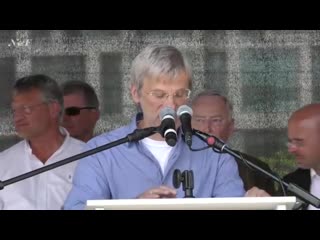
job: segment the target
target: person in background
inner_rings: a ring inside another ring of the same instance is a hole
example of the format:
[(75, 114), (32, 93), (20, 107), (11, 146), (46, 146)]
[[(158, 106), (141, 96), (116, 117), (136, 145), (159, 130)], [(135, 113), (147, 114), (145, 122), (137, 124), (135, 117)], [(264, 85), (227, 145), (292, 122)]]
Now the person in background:
[[(6, 150), (0, 153), (0, 180), (6, 180), (53, 163), (79, 153), (84, 149), (85, 143), (69, 136), (68, 131), (60, 126), (63, 113), (63, 96), (60, 88), (55, 80), (45, 75), (32, 75), (18, 79), (13, 86), (12, 109), (15, 128), (18, 134), (23, 140)], [(77, 162), (73, 162), (42, 173), (7, 186), (0, 193), (0, 209), (39, 210), (57, 210), (62, 208), (66, 197), (71, 188), (73, 175)]]
[(100, 117), (99, 104), (98, 98), (94, 90), (88, 83), (81, 81), (66, 81), (61, 86), (63, 93), (64, 103), (65, 109), (62, 126), (67, 129), (71, 136), (82, 141), (87, 142), (94, 136), (94, 132), (96, 124)]
[[(175, 125), (177, 133), (177, 143), (172, 146), (168, 145), (162, 135), (158, 133), (139, 141), (126, 143), (80, 160), (73, 183), (73, 187), (65, 203), (65, 209), (84, 209), (88, 199), (102, 199), (167, 198), (184, 198), (183, 188), (176, 189), (173, 186), (173, 174), (176, 169), (193, 171), (195, 180), (193, 192), (195, 197), (242, 197), (245, 193), (242, 182), (239, 176), (236, 161), (229, 155), (216, 153), (212, 151), (191, 151), (182, 138), (180, 123), (175, 117)], [(165, 109), (172, 109), (175, 113), (179, 106), (186, 104), (190, 96), (192, 85), (192, 75), (190, 65), (182, 53), (176, 47), (164, 45), (149, 45), (133, 60), (131, 71), (131, 95), (134, 102), (142, 112), (142, 118), (134, 116), (130, 124), (110, 132), (99, 135), (88, 142), (88, 148), (94, 148), (117, 140), (124, 137), (135, 130), (158, 126), (162, 123), (158, 114)], [(193, 137), (193, 147), (198, 148), (204, 147), (205, 143), (196, 137)]]
[[(295, 157), (298, 168), (297, 170), (284, 176), (284, 181), (288, 183), (294, 183), (318, 198), (320, 198), (320, 150), (319, 146), (320, 140), (320, 103), (313, 103), (304, 106), (292, 113), (288, 121), (288, 151)], [(306, 205), (304, 209), (313, 210), (320, 210), (311, 205)], [(294, 194), (288, 191), (288, 195), (292, 195)]]
[[(205, 90), (196, 95), (192, 100), (191, 104), (193, 112), (192, 121), (192, 126), (193, 128), (217, 137), (227, 143), (234, 132), (234, 126), (235, 122), (233, 116), (233, 110), (232, 105), (226, 97), (211, 89)], [(273, 195), (276, 193), (273, 180), (246, 165), (241, 159), (235, 158), (238, 165), (240, 177), (241, 177), (244, 183), (244, 187), (248, 196), (266, 196)], [(256, 158), (240, 152), (235, 152), (239, 155), (242, 155), (243, 157), (266, 171), (271, 172), (271, 170), (267, 164)]]

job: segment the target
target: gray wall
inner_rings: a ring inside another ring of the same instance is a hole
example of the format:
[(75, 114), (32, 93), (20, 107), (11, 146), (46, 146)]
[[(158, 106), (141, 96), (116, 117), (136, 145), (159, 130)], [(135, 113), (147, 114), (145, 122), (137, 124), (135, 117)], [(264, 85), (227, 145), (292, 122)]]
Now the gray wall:
[(164, 43), (176, 46), (189, 56), (194, 70), (194, 93), (206, 88), (215, 88), (230, 98), (234, 105), (237, 132), (231, 142), (232, 147), (257, 156), (269, 156), (281, 150), (286, 150), (286, 125), (289, 114), (298, 107), (320, 100), (320, 83), (319, 79), (320, 69), (320, 31), (243, 31), (155, 30), (150, 31), (100, 30), (69, 30), (61, 31), (41, 30), (31, 31), (1, 30), (0, 35), (0, 111), (2, 122), (0, 130), (0, 151), (18, 141), (8, 112), (10, 108), (10, 88), (14, 80), (30, 73), (44, 73), (56, 78), (59, 82), (74, 79), (90, 82), (98, 92), (102, 108), (102, 115), (95, 132), (108, 131), (127, 123), (135, 111), (129, 92), (129, 72), (131, 61), (143, 47), (151, 43)]

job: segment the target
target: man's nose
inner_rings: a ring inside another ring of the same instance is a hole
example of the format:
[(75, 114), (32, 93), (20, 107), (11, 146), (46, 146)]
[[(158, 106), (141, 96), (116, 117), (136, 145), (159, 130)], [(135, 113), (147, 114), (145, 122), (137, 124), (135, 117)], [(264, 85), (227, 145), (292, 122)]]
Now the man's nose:
[(209, 132), (212, 132), (214, 128), (211, 120), (209, 119), (206, 120), (206, 125)]
[(22, 111), (15, 110), (17, 111), (14, 111), (13, 115), (13, 119), (14, 121), (18, 121), (24, 118), (25, 115), (24, 115)]
[(177, 105), (175, 100), (173, 96), (172, 95), (168, 95), (168, 96), (165, 101), (164, 104), (164, 106), (169, 107), (175, 110), (177, 109)]
[(297, 152), (298, 148), (295, 144), (289, 143), (288, 142), (288, 146), (286, 147), (288, 147), (288, 151), (289, 153), (293, 153)]

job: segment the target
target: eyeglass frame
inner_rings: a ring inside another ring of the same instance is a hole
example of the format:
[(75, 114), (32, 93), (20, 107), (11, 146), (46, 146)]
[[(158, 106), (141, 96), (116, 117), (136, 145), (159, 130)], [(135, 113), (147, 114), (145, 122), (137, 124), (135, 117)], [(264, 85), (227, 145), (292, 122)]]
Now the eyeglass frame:
[(200, 124), (205, 124), (209, 123), (213, 125), (213, 126), (220, 127), (223, 123), (225, 120), (224, 118), (216, 117), (207, 117), (195, 116), (191, 119), (195, 122), (198, 122)]
[(293, 141), (288, 141), (287, 144), (287, 148), (293, 148), (291, 147), (299, 148), (304, 147), (304, 141), (302, 140), (291, 140)]
[(43, 102), (31, 105), (24, 105), (19, 107), (15, 109), (12, 108), (11, 111), (12, 114), (16, 114), (17, 109), (18, 110), (22, 110), (23, 114), (28, 115), (32, 114), (33, 110), (34, 111), (33, 109), (44, 104), (47, 104), (51, 102), (45, 101)]
[[(68, 116), (76, 116), (80, 115), (81, 110), (88, 109), (97, 109), (96, 107), (90, 106), (81, 107), (71, 106), (73, 107), (68, 107), (64, 109), (64, 114)], [(69, 109), (74, 110), (76, 111), (76, 114), (73, 114), (67, 113)]]
[[(170, 94), (162, 90), (153, 90), (147, 93), (146, 94), (155, 98), (157, 102), (158, 101), (161, 102), (165, 102), (169, 97), (170, 96), (174, 97), (173, 98), (173, 99), (177, 98), (177, 92), (181, 90), (187, 91), (187, 96), (182, 100), (186, 100), (189, 99), (191, 94), (191, 90), (187, 88), (185, 89), (180, 89), (175, 92), (176, 93)], [(157, 91), (162, 92), (164, 95), (161, 97), (155, 95), (153, 94)]]

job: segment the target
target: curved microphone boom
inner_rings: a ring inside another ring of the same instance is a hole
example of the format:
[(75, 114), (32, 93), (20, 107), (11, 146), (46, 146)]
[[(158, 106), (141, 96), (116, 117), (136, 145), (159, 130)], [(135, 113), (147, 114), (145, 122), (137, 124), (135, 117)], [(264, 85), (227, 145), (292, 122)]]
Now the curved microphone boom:
[(177, 133), (175, 127), (175, 112), (172, 108), (168, 107), (164, 107), (160, 112), (160, 118), (161, 122), (160, 129), (160, 133), (165, 140), (168, 145), (174, 147), (177, 141)]
[(64, 159), (45, 166), (31, 171), (3, 181), (0, 180), (0, 190), (4, 189), (4, 187), (23, 180), (34, 176), (50, 170), (77, 160), (97, 153), (117, 146), (129, 142), (135, 142), (158, 132), (158, 127), (150, 127), (143, 129), (136, 129), (131, 133), (124, 137), (115, 141), (111, 142), (105, 144), (89, 150), (69, 157)]
[(222, 153), (228, 153), (232, 156), (241, 160), (248, 166), (261, 173), (278, 182), (285, 187), (301, 200), (306, 202), (316, 207), (316, 208), (320, 208), (320, 199), (306, 191), (302, 188), (292, 183), (287, 183), (284, 181), (276, 174), (272, 171), (268, 171), (258, 166), (249, 160), (245, 159), (242, 155), (240, 155), (233, 150), (228, 147), (223, 141), (216, 137), (202, 132), (193, 128), (193, 133), (206, 143), (214, 150), (217, 149)]
[(208, 146), (212, 147), (214, 149), (218, 149), (218, 151), (225, 152), (226, 152), (227, 147), (225, 143), (223, 141), (216, 137), (200, 131), (195, 129), (193, 129), (193, 133), (208, 144)]
[(184, 139), (188, 146), (191, 147), (192, 143), (192, 136), (193, 134), (191, 124), (191, 120), (193, 112), (191, 108), (190, 107), (186, 105), (183, 105), (179, 107), (177, 111), (177, 114), (181, 122), (182, 128), (182, 130), (184, 134)]

